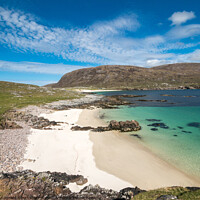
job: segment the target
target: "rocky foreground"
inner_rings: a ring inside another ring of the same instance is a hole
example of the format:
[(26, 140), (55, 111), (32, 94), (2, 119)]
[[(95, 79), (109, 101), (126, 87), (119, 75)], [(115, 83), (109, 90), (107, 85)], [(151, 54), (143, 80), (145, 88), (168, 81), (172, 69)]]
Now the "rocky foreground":
[(107, 200), (116, 199), (120, 200), (139, 199), (146, 199), (150, 200), (153, 199), (158, 200), (187, 199), (199, 199), (200, 192), (200, 188), (190, 187), (186, 188), (178, 187), (174, 187), (162, 189), (158, 189), (157, 191), (149, 191), (142, 190), (136, 187), (134, 188), (125, 188), (119, 191), (115, 191), (110, 189), (104, 189), (97, 185), (93, 186), (92, 185), (88, 185), (78, 192), (72, 192), (70, 189), (70, 184), (74, 183), (78, 185), (83, 185), (87, 183), (87, 179), (80, 175), (67, 175), (66, 173), (52, 172), (43, 172), (37, 173), (30, 170), (25, 170), (25, 171), (9, 173), (0, 173), (0, 198), (3, 199), (77, 199), (86, 200), (90, 199)]
[(0, 173), (0, 198), (7, 199), (68, 199), (103, 199), (101, 200), (108, 199), (131, 199), (135, 195), (145, 191), (138, 188), (126, 188), (118, 192), (112, 190), (104, 189), (97, 185), (96, 186), (88, 185), (83, 188), (80, 192), (75, 193), (71, 191), (68, 187), (70, 183), (75, 183), (78, 185), (82, 185), (87, 183), (87, 179), (80, 175), (67, 175), (66, 173), (50, 172), (44, 172), (36, 173), (27, 169), (26, 171), (17, 172), (9, 173)]

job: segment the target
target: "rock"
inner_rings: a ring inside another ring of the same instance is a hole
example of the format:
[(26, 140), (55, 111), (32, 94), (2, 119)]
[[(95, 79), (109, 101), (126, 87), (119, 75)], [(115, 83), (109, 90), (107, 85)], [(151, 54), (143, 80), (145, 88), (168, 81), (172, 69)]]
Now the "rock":
[(111, 97), (117, 97), (117, 98), (121, 97), (126, 98), (133, 98), (140, 97), (144, 97), (147, 95), (133, 95), (126, 94), (122, 95), (114, 95)]
[(162, 120), (154, 119), (146, 119), (146, 121), (155, 122), (160, 122)]
[(114, 120), (110, 121), (108, 128), (109, 126), (110, 129), (111, 130), (120, 130), (120, 122), (115, 121), (117, 120)]
[(142, 139), (142, 137), (140, 135), (136, 134), (132, 134), (130, 135), (138, 138), (138, 139)]
[(155, 200), (169, 200), (178, 199), (176, 196), (172, 195), (163, 195), (159, 197)]
[(71, 128), (71, 130), (76, 131), (85, 131), (92, 130), (95, 128), (88, 126), (86, 127), (74, 126)]
[(158, 129), (156, 128), (151, 128), (152, 131), (158, 131)]
[(5, 120), (7, 119), (4, 119), (0, 121), (0, 129), (3, 129), (1, 130), (6, 129), (19, 129), (23, 127), (19, 126), (16, 122)]
[(142, 192), (145, 192), (145, 190), (141, 190), (140, 188), (136, 187), (134, 188), (129, 187), (125, 188), (121, 190), (120, 191), (121, 197), (125, 197), (125, 199), (131, 199), (136, 195)]
[(5, 199), (36, 199), (40, 198), (41, 199), (51, 199), (66, 198), (72, 192), (64, 185), (68, 185), (71, 182), (76, 182), (83, 183), (83, 184), (87, 182), (87, 179), (80, 175), (67, 175), (66, 173), (50, 172), (44, 172), (36, 173), (32, 171), (28, 170), (26, 170), (21, 172), (5, 173), (0, 173), (0, 182), (1, 194), (4, 200)]
[(159, 127), (164, 129), (168, 129), (169, 128), (166, 124), (162, 123), (153, 123), (146, 126), (148, 126)]
[(80, 131), (78, 130), (83, 131), (92, 130), (96, 132), (101, 132), (114, 130), (118, 130), (122, 132), (126, 132), (137, 131), (141, 129), (141, 127), (138, 122), (134, 120), (128, 121), (129, 120), (125, 121), (119, 121), (119, 122), (115, 120), (112, 120), (107, 127), (100, 127), (102, 126), (95, 128), (88, 126), (86, 127), (74, 126), (70, 129), (74, 131)]
[(141, 125), (140, 127), (139, 124), (136, 120), (127, 121), (129, 120), (125, 121), (120, 121), (118, 122), (114, 120), (110, 121), (110, 122), (108, 126), (110, 129), (111, 130), (120, 130), (122, 132), (126, 132), (137, 131), (141, 129)]
[(200, 122), (190, 122), (192, 123), (188, 123), (187, 126), (191, 127), (200, 128)]

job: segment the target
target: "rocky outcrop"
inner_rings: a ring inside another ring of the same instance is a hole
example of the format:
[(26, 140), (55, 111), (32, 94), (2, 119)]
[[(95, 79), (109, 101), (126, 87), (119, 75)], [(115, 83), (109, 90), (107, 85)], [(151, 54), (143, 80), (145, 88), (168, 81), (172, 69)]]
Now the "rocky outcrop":
[(23, 128), (15, 122), (4, 119), (3, 118), (0, 122), (0, 130), (7, 129), (18, 129)]
[(115, 120), (114, 120), (110, 121), (110, 122), (108, 127), (112, 130), (119, 130), (123, 132), (137, 131), (141, 129), (141, 127), (137, 121), (135, 120), (127, 121), (129, 120), (125, 121), (119, 121), (119, 122)]
[(97, 199), (102, 200), (121, 199), (125, 199), (129, 200), (134, 196), (140, 193), (145, 191), (138, 188), (125, 188), (118, 192), (110, 189), (104, 189), (97, 185), (95, 186), (90, 185), (86, 186), (79, 192), (75, 193), (70, 190), (68, 184), (71, 183), (75, 183), (78, 185), (83, 185), (87, 183), (87, 179), (80, 175), (67, 175), (66, 173), (52, 172), (41, 172), (37, 173), (29, 170), (25, 170), (25, 171), (9, 173), (0, 173), (0, 198), (3, 199), (79, 199), (86, 200), (91, 199), (95, 200)]
[(119, 121), (119, 122), (115, 120), (111, 120), (113, 121), (110, 121), (109, 125), (105, 127), (100, 126), (96, 128), (88, 126), (87, 127), (73, 126), (71, 129), (71, 130), (76, 131), (83, 131), (92, 130), (96, 132), (102, 132), (107, 131), (118, 130), (122, 132), (129, 132), (141, 130), (141, 126), (139, 124), (136, 120), (126, 121)]
[(93, 130), (94, 128), (90, 126), (83, 127), (77, 126), (73, 126), (71, 129), (71, 130), (76, 131), (84, 131)]
[(31, 114), (27, 114), (27, 113), (14, 110), (13, 111), (7, 112), (4, 118), (0, 124), (0, 129), (11, 129), (22, 128), (15, 122), (19, 121), (23, 121), (24, 122), (31, 127), (37, 129), (42, 129), (51, 126), (58, 125), (58, 123), (54, 121), (50, 121), (47, 119), (43, 117), (41, 117), (35, 116)]
[(94, 95), (86, 95), (89, 96), (93, 96), (93, 99), (89, 101), (87, 99), (86, 101), (79, 99), (81, 100), (76, 100), (76, 102), (73, 102), (73, 99), (71, 102), (67, 101), (61, 101), (55, 102), (45, 105), (46, 108), (48, 108), (56, 110), (65, 110), (74, 108), (81, 109), (92, 108), (96, 107), (97, 108), (110, 109), (114, 109), (121, 105), (127, 105), (134, 104), (130, 102), (117, 96), (106, 96), (96, 95), (92, 94)]

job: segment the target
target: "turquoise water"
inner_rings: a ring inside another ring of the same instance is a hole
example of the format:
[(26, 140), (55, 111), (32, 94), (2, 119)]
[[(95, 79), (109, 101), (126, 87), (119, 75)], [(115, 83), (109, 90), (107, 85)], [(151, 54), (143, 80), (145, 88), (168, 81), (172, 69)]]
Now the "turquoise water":
[[(170, 163), (188, 173), (192, 175), (198, 176), (200, 179), (200, 106), (174, 106), (172, 107), (157, 107), (159, 106), (153, 107), (154, 106), (148, 107), (137, 107), (121, 106), (120, 109), (112, 109), (102, 110), (102, 114), (104, 114), (104, 120), (131, 120), (133, 119), (138, 121), (142, 127), (142, 131), (134, 132), (141, 136), (141, 140), (143, 144), (149, 148), (155, 153)], [(150, 125), (154, 123), (164, 123), (166, 128), (155, 127), (147, 125)], [(130, 136), (130, 139), (137, 139), (136, 137)], [(150, 130), (153, 128), (159, 129), (156, 131)], [(195, 122), (195, 124), (187, 125)], [(149, 120), (155, 120), (153, 121), (147, 121)], [(162, 121), (155, 121), (160, 120)]]

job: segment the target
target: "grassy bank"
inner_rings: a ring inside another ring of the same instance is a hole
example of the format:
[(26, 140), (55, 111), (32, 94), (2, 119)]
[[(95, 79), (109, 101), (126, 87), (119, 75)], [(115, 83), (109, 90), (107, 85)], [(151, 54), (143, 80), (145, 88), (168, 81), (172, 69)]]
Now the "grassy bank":
[(178, 199), (183, 200), (199, 200), (200, 198), (200, 190), (190, 190), (189, 188), (177, 187), (171, 187), (167, 188), (163, 188), (154, 190), (150, 190), (146, 192), (141, 193), (137, 195), (132, 199), (137, 200), (155, 200), (159, 197), (163, 195), (172, 195), (177, 197)]
[(51, 102), (60, 100), (69, 99), (79, 98), (84, 95), (82, 95), (72, 90), (68, 89), (56, 89), (44, 87), (41, 87), (33, 85), (23, 84), (8, 82), (0, 81), (0, 119), (1, 119), (4, 113), (14, 108), (19, 108), (24, 107), (28, 105), (39, 105)]

